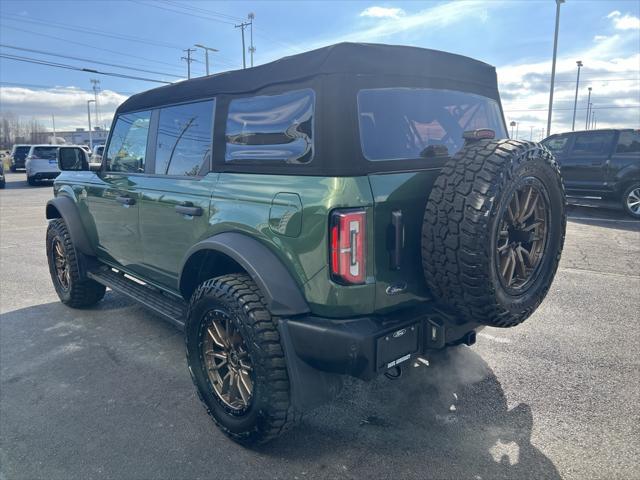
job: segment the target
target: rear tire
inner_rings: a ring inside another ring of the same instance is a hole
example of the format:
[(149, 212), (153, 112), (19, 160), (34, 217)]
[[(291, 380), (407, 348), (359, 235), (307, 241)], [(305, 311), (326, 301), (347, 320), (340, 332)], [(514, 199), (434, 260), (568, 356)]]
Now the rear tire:
[(32, 186), (36, 186), (37, 184), (37, 180), (30, 176), (27, 176), (27, 181), (28, 185)]
[(547, 294), (557, 269), (564, 241), (566, 223), (565, 194), (558, 165), (548, 150), (537, 143), (509, 140), (481, 140), (467, 145), (445, 165), (432, 190), (426, 208), (423, 225), (422, 258), (426, 281), (437, 300), (465, 320), (496, 327), (510, 327), (519, 324), (531, 315)]
[(631, 217), (636, 219), (640, 219), (640, 182), (636, 182), (628, 187), (624, 192), (622, 196), (622, 205), (625, 212)]
[(84, 308), (92, 306), (99, 302), (105, 295), (106, 287), (92, 280), (82, 276), (79, 264), (79, 256), (74, 247), (66, 225), (63, 219), (59, 218), (50, 221), (47, 231), (46, 242), (46, 250), (50, 273), (54, 287), (62, 303), (74, 308)]
[[(290, 388), (285, 359), (274, 317), (268, 311), (262, 294), (251, 278), (245, 274), (230, 274), (209, 280), (201, 284), (192, 295), (185, 327), (185, 336), (188, 367), (199, 396), (207, 411), (219, 428), (234, 441), (247, 446), (264, 443), (276, 437), (295, 422), (290, 400)], [(215, 321), (226, 326), (221, 333), (214, 326)], [(226, 382), (227, 389), (226, 397), (223, 390)], [(241, 382), (244, 395), (240, 394)], [(235, 378), (238, 386), (233, 388)], [(239, 373), (230, 375), (231, 370)], [(224, 338), (234, 339), (227, 342)]]

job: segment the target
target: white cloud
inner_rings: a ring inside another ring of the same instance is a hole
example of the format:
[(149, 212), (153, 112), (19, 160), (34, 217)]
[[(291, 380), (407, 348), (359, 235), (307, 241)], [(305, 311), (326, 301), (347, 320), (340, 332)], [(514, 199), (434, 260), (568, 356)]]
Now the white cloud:
[(593, 39), (596, 42), (602, 41), (607, 39), (607, 36), (603, 35), (595, 35)]
[(386, 18), (398, 18), (405, 15), (405, 11), (400, 8), (386, 7), (374, 6), (367, 8), (360, 13), (360, 17)]
[[(586, 117), (587, 87), (592, 86), (592, 99), (598, 127), (640, 127), (640, 55), (634, 46), (637, 42), (637, 33), (629, 31), (600, 39), (585, 50), (559, 56), (556, 66), (556, 84), (554, 90), (554, 104), (552, 133), (566, 131), (571, 129), (575, 91), (576, 69), (576, 58), (583, 61), (577, 107), (576, 129), (584, 128)], [(524, 64), (498, 66), (498, 78), (507, 122), (514, 120), (520, 123), (520, 138), (529, 138), (533, 126), (533, 139), (539, 138), (546, 124), (549, 95), (551, 63), (550, 58), (548, 61)]]
[(635, 30), (640, 29), (640, 18), (629, 14), (622, 15), (621, 11), (615, 10), (608, 14), (606, 18), (612, 19), (614, 27), (619, 30)]
[[(93, 99), (93, 92), (88, 92), (75, 87), (57, 87), (46, 89), (33, 89), (22, 87), (15, 87), (1, 86), (0, 91), (0, 116), (9, 115), (20, 117), (26, 120), (35, 119), (46, 125), (51, 123), (51, 114), (55, 115), (56, 126), (59, 130), (86, 127), (87, 121), (87, 100)], [(116, 108), (128, 97), (110, 90), (102, 90), (99, 95), (99, 108), (101, 124), (105, 124), (108, 128)], [(95, 122), (94, 111), (92, 105), (92, 121)]]

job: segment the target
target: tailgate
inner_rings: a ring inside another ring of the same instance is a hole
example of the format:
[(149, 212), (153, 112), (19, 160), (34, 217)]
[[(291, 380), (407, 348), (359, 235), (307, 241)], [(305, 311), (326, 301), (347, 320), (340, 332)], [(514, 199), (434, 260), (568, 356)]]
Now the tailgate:
[(376, 310), (382, 310), (401, 305), (409, 305), (429, 298), (421, 263), (421, 232), (425, 207), (429, 193), (435, 180), (440, 173), (440, 169), (368, 175), (374, 199), (374, 239), (376, 290)]

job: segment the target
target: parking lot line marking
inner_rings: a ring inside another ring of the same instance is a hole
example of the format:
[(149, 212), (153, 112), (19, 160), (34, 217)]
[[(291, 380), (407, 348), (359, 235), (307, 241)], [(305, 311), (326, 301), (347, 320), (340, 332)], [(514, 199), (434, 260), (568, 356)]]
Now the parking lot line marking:
[(605, 272), (588, 269), (571, 267), (561, 267), (557, 270), (562, 271), (589, 273), (598, 275), (611, 276), (625, 278), (629, 278), (636, 279), (640, 280), (640, 275), (626, 274), (617, 273), (611, 272)]

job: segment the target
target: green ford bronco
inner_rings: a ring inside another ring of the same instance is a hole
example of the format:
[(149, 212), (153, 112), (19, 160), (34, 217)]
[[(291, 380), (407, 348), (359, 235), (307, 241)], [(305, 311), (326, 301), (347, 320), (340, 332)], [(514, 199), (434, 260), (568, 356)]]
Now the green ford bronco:
[(345, 43), (304, 53), (250, 69), (197, 78), (134, 95), (117, 109), (99, 171), (89, 167), (85, 154), (76, 147), (61, 147), (57, 156), (61, 172), (45, 211), (49, 223), (46, 246), (52, 281), (62, 302), (74, 308), (90, 307), (103, 298), (106, 288), (132, 297), (185, 330), (187, 364), (201, 400), (219, 428), (243, 445), (263, 442), (283, 432), (301, 413), (333, 398), (346, 375), (368, 380), (380, 375), (399, 376), (402, 368), (450, 345), (473, 344), (482, 326), (512, 327), (532, 315), (549, 290), (559, 262), (565, 234), (565, 195), (558, 167), (551, 153), (541, 144), (508, 139), (493, 66), (463, 56), (413, 47)]

